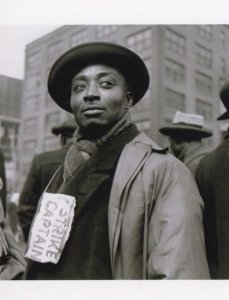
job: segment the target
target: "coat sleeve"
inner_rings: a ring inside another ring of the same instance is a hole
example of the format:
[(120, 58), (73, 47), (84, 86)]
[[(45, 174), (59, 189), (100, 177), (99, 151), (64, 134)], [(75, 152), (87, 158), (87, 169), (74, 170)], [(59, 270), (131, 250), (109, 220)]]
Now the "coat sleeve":
[(38, 156), (35, 156), (33, 160), (27, 177), (22, 190), (19, 200), (19, 206), (18, 210), (19, 220), (26, 241), (28, 238), (29, 232), (32, 222), (34, 216), (37, 208), (38, 201), (40, 197), (42, 192), (41, 189), (41, 181), (39, 167), (39, 160)]
[(209, 273), (206, 259), (202, 220), (202, 214), (203, 204), (193, 177), (190, 171), (179, 161), (170, 157), (155, 169), (151, 179), (154, 183), (153, 195), (155, 203), (154, 207), (150, 213), (148, 233), (148, 279), (209, 279)]

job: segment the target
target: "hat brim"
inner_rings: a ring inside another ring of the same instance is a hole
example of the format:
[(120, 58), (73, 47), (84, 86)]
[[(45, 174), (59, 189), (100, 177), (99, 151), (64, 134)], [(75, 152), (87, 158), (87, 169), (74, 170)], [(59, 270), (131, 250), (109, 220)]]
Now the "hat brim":
[(159, 129), (160, 132), (165, 135), (170, 136), (181, 136), (190, 135), (195, 136), (199, 138), (206, 138), (212, 136), (212, 132), (208, 130), (199, 128), (185, 126), (179, 125), (172, 125), (170, 126), (164, 127)]
[(54, 135), (58, 135), (60, 134), (65, 135), (69, 135), (74, 133), (76, 129), (77, 128), (64, 128), (54, 127), (53, 129), (52, 127), (52, 132)]
[(225, 120), (229, 119), (229, 111), (226, 111), (226, 112), (222, 114), (222, 115), (217, 118), (217, 120)]
[(116, 44), (101, 42), (94, 42), (90, 43), (85, 43), (70, 49), (57, 59), (50, 71), (48, 81), (48, 90), (50, 95), (57, 104), (65, 110), (72, 113), (72, 110), (70, 105), (71, 85), (73, 77), (81, 70), (85, 67), (94, 64), (102, 64), (110, 66), (118, 70), (125, 78), (133, 94), (133, 101), (135, 105), (145, 94), (149, 86), (149, 73), (142, 59), (136, 54), (130, 50), (122, 46)]

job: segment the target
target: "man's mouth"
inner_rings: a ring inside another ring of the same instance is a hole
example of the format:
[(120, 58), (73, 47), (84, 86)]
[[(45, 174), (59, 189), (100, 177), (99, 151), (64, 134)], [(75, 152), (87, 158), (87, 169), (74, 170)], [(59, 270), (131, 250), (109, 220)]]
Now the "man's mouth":
[(82, 113), (85, 115), (92, 116), (90, 115), (100, 114), (105, 110), (102, 107), (98, 106), (87, 106), (89, 107), (84, 107), (86, 108), (82, 109)]

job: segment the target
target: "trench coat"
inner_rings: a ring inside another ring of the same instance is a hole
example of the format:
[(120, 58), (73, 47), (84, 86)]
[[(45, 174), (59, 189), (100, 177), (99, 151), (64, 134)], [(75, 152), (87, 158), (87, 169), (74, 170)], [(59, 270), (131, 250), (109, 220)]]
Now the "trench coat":
[(139, 278), (139, 273), (143, 278), (154, 279), (209, 279), (209, 273), (206, 258), (202, 220), (203, 203), (191, 172), (176, 158), (165, 152), (142, 132), (130, 143), (125, 146), (118, 163), (111, 192), (109, 206), (109, 232), (113, 278), (121, 279)]
[[(110, 255), (113, 279), (209, 279), (209, 274), (205, 252), (202, 219), (203, 203), (191, 172), (177, 159), (168, 153), (166, 149), (161, 148), (142, 132), (124, 146), (118, 161), (110, 193), (108, 208), (108, 223)], [(77, 219), (84, 212), (91, 197), (102, 185), (107, 176), (104, 172), (112, 163), (112, 159), (100, 164), (95, 173), (90, 174), (84, 181), (83, 186), (77, 190), (77, 184), (72, 177), (60, 193), (75, 196), (79, 204), (75, 212), (74, 221), (74, 226), (77, 226)], [(61, 184), (61, 177), (58, 170), (50, 183), (52, 193), (56, 191)], [(31, 264), (32, 268), (37, 270), (43, 267)], [(42, 269), (43, 278), (44, 279), (46, 273)]]
[(214, 150), (201, 160), (196, 173), (196, 179), (200, 193), (205, 203), (204, 218), (204, 225), (206, 241), (207, 254), (212, 278), (225, 279), (229, 279), (229, 203), (229, 133), (227, 133), (223, 142)]

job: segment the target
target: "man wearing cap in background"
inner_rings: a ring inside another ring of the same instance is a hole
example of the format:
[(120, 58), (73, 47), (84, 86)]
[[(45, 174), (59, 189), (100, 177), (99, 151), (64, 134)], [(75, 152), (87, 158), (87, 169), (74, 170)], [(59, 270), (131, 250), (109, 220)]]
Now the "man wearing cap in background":
[(28, 279), (150, 279), (209, 278), (205, 252), (202, 223), (202, 200), (199, 195), (197, 187), (192, 176), (181, 163), (159, 146), (143, 133), (140, 133), (130, 119), (129, 109), (143, 97), (149, 87), (149, 76), (147, 68), (140, 57), (128, 49), (117, 44), (98, 42), (78, 45), (65, 53), (52, 66), (48, 81), (48, 90), (55, 102), (65, 110), (74, 114), (78, 127), (71, 146), (66, 156), (64, 164), (55, 176), (46, 192), (41, 197), (35, 219), (31, 228), (28, 251), (25, 256), (30, 259), (27, 274)]
[(40, 197), (45, 189), (48, 183), (58, 168), (62, 163), (68, 150), (72, 143), (72, 138), (74, 133), (76, 129), (76, 123), (74, 119), (63, 122), (61, 125), (52, 128), (52, 133), (55, 135), (60, 136), (60, 142), (61, 148), (56, 150), (51, 151), (47, 151), (34, 156), (31, 166), (22, 191), (20, 195), (18, 213), (20, 225), (22, 229), (26, 243), (28, 239), (29, 232), (33, 218), (37, 208), (38, 201)]
[[(196, 178), (199, 189), (200, 192), (205, 204), (204, 217), (204, 225), (206, 241), (207, 254), (211, 275), (212, 278), (223, 279), (229, 279), (229, 128), (222, 142), (217, 148), (204, 157), (200, 163), (196, 173)], [(227, 111), (224, 114), (217, 118), (217, 120), (229, 120), (229, 81), (223, 85), (223, 86), (220, 92), (220, 97)]]
[(163, 134), (169, 137), (170, 148), (173, 154), (187, 166), (195, 176), (196, 169), (200, 161), (210, 150), (203, 144), (202, 139), (212, 136), (211, 132), (203, 127), (204, 123), (204, 119), (203, 116), (195, 114), (188, 114), (178, 111), (177, 111), (174, 117), (172, 124), (168, 126), (160, 128), (159, 131)]

